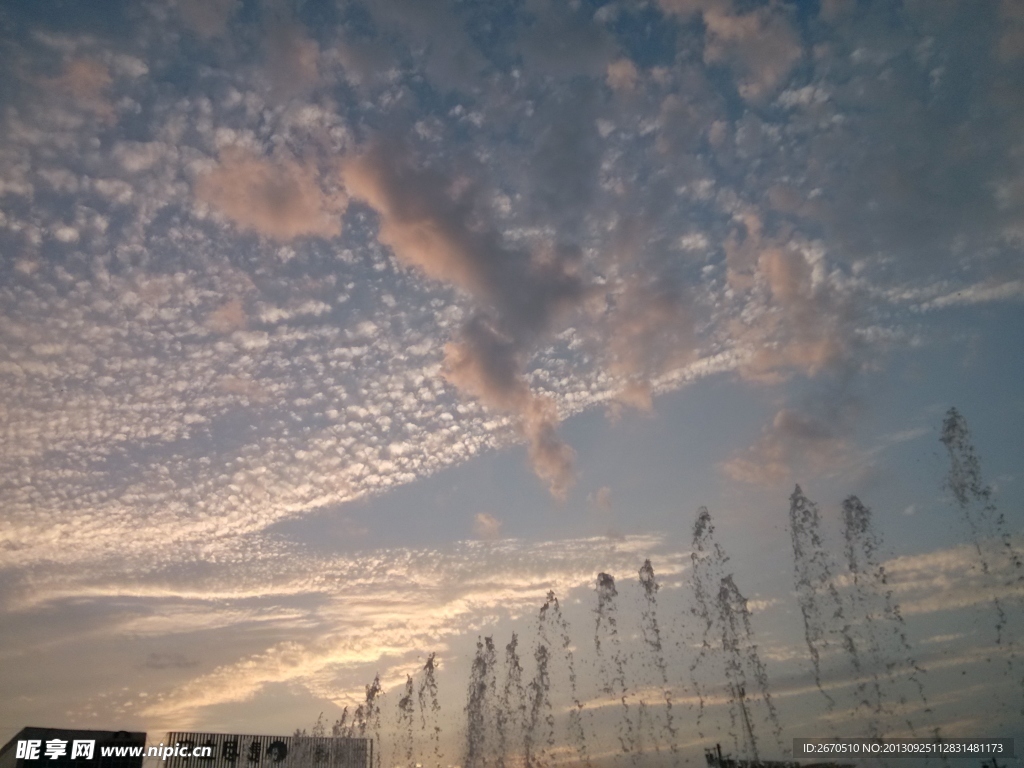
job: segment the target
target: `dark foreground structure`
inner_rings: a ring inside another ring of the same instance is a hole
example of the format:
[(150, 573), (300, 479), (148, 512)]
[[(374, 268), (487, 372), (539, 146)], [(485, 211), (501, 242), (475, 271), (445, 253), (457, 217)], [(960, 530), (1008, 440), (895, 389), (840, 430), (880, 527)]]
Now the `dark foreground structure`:
[[(24, 728), (0, 749), (0, 768), (97, 768), (142, 768), (146, 739), (146, 732), (109, 731), (31, 727)], [(103, 751), (111, 751), (115, 754), (103, 755)], [(137, 755), (130, 755), (132, 750), (137, 751)]]
[(364, 738), (348, 738), (250, 735), (189, 732), (170, 732), (163, 743), (165, 749), (171, 749), (165, 762), (166, 768), (368, 768), (372, 765), (373, 740)]

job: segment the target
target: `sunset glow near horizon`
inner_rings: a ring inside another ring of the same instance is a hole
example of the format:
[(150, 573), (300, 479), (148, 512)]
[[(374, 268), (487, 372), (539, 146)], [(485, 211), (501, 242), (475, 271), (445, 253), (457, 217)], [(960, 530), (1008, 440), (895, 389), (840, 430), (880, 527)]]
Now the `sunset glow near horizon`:
[[(5, 2), (0, 13), (0, 738), (28, 725), (107, 729), (282, 734), (351, 718), (378, 674), (380, 766), (493, 764), (498, 742), (533, 738), (542, 763), (697, 765), (714, 742), (737, 754), (783, 758), (794, 737), (931, 735), (1024, 738), (1024, 386), (1024, 4), (1016, 0), (672, 0), (468, 2), (449, 0), (165, 0), (149, 2)], [(506, 647), (516, 633), (523, 693), (509, 684)], [(436, 654), (436, 709), (424, 684), (428, 655)], [(792, 519), (818, 510), (821, 529), (793, 531)], [(540, 610), (553, 591), (565, 624)], [(541, 658), (549, 664), (545, 699), (538, 700)]]

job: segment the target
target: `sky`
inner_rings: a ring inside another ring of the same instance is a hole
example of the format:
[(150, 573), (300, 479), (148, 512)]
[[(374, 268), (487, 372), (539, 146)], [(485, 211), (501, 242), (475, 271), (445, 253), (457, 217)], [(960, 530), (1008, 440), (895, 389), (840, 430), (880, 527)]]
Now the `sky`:
[[(351, 717), (377, 675), (384, 691), (365, 730), (380, 740), (380, 768), (413, 764), (476, 767), (532, 741), (537, 764), (697, 764), (713, 742), (736, 754), (784, 757), (793, 736), (1024, 736), (1024, 355), (1024, 4), (1016, 0), (492, 0), (6, 1), (0, 8), (0, 741), (28, 725), (111, 729), (286, 734)], [(514, 633), (522, 669), (520, 693), (505, 653)], [(436, 665), (437, 710), (426, 684), (430, 653)]]

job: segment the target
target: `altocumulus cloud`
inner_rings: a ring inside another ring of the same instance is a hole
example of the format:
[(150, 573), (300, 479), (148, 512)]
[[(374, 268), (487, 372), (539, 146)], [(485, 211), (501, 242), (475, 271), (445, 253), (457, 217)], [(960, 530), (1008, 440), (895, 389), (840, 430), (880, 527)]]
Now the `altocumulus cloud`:
[[(904, 316), (954, 305), (1020, 299), (1019, 195), (1012, 125), (1023, 109), (1010, 81), (1017, 65), (1012, 8), (969, 19), (908, 6), (908, 21), (873, 39), (877, 11), (831, 2), (803, 24), (778, 4), (743, 10), (729, 2), (665, 1), (659, 6), (676, 42), (644, 59), (618, 36), (631, 12), (610, 10), (578, 18), (544, 2), (504, 21), (492, 46), (481, 47), (464, 12), (440, 2), (414, 9), (396, 1), (376, 9), (381, 28), (315, 28), (281, 7), (260, 18), (241, 17), (231, 2), (139, 12), (131, 39), (48, 32), (4, 43), (11, 52), (4, 124), (2, 237), (11, 259), (3, 291), (4, 397), (11, 439), (4, 442), (6, 528), (17, 562), (46, 547), (25, 539), (49, 514), (61, 518), (52, 540), (102, 541), (101, 526), (174, 523), (182, 538), (255, 531), (276, 519), (406, 482), (510, 440), (525, 440), (536, 474), (560, 497), (573, 482), (573, 450), (558, 436), (560, 419), (594, 405), (616, 402), (649, 409), (652, 396), (714, 371), (735, 370), (752, 381), (833, 380), (813, 406), (785, 404), (760, 444), (723, 467), (735, 477), (771, 481), (811, 446), (842, 442), (850, 394), (865, 360), (905, 342)], [(350, 52), (374, 45), (395, 51), (386, 75), (368, 79), (347, 71)], [(184, 33), (203, 51), (193, 86), (160, 76), (183, 61), (177, 42)], [(992, 88), (968, 94), (954, 73), (981, 66)], [(960, 272), (920, 285), (924, 255), (932, 265), (961, 263)], [(410, 87), (419, 77), (455, 101), (451, 107)], [(945, 151), (965, 129), (984, 139), (956, 152)], [(556, 52), (542, 42), (570, 26), (576, 30)], [(727, 108), (731, 92), (753, 105), (739, 114)], [(828, 437), (795, 426), (832, 422)], [(946, 45), (964, 34), (983, 51)], [(456, 30), (443, 52), (438, 29)], [(729, 86), (709, 75), (729, 71)], [(688, 44), (702, 54), (678, 58)], [(40, 82), (54, 97), (36, 98)]]
[[(817, 8), (711, 0), (667, 0), (646, 6), (428, 2), (348, 3), (335, 19), (318, 18), (308, 6), (181, 2), (141, 4), (115, 26), (56, 27), (29, 4), (5, 10), (0, 125), (0, 366), (2, 553), (11, 604), (37, 609), (57, 586), (38, 576), (38, 565), (99, 576), (113, 562), (171, 570), (198, 563), (236, 563), (277, 552), (264, 531), (273, 524), (409, 483), (495, 448), (524, 442), (534, 472), (556, 497), (569, 497), (577, 469), (559, 424), (593, 407), (652, 409), (655, 396), (707, 375), (732, 374), (754, 386), (805, 383), (805, 399), (780, 402), (757, 441), (720, 464), (730, 478), (768, 485), (783, 482), (801, 461), (842, 464), (855, 419), (859, 375), (905, 345), (944, 343), (915, 318), (1022, 298), (1021, 21), (1017, 3), (822, 3)], [(274, 657), (265, 644), (252, 652), (266, 667), (315, 669), (350, 651), (286, 646)], [(196, 583), (169, 579), (152, 594), (186, 594)]]

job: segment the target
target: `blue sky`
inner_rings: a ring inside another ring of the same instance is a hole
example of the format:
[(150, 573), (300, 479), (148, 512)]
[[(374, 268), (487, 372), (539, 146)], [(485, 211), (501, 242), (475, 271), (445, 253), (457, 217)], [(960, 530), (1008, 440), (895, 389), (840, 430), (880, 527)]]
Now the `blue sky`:
[[(702, 643), (694, 598), (693, 524), (706, 505), (728, 562), (715, 564), (749, 598), (750, 623), (785, 739), (825, 732), (1021, 736), (1020, 582), (1011, 559), (1021, 551), (1024, 299), (1024, 19), (1019, 2), (673, 0), (597, 2), (184, 0), (117, 4), (5, 3), (0, 16), (0, 546), (0, 736), (28, 725), (285, 733), (356, 706), (374, 675), (381, 675), (383, 760), (401, 766), (399, 700), (407, 674), (420, 686), (428, 653), (438, 656), (443, 765), (465, 762), (466, 694), (478, 637), (520, 638), (525, 680), (533, 679), (540, 607), (554, 589), (569, 621), (588, 748), (602, 764), (628, 763), (611, 736), (630, 723), (650, 760), (697, 759), (709, 739), (748, 751), (729, 700), (717, 602), (712, 657), (699, 656), (709, 711), (697, 722), (691, 667)], [(833, 568), (812, 594), (824, 611), (833, 588), (849, 619), (823, 628), (817, 689), (797, 589), (788, 509), (796, 483), (821, 510), (822, 552)], [(853, 493), (870, 508), (886, 583), (855, 587), (844, 563), (841, 503)], [(615, 575), (627, 708), (607, 702), (611, 659), (593, 637), (599, 571)], [(975, 495), (959, 508), (945, 481), (951, 460), (939, 437), (950, 407), (964, 414), (981, 467)], [(636, 575), (647, 557), (656, 571), (666, 656), (657, 660), (643, 636), (645, 600)], [(574, 760), (565, 659), (553, 666), (554, 760)], [(779, 752), (763, 700), (752, 699), (763, 750)], [(859, 673), (840, 649), (846, 631), (865, 657)], [(677, 752), (671, 752), (665, 693), (676, 698)], [(433, 754), (425, 719), (412, 736), (418, 755)]]

